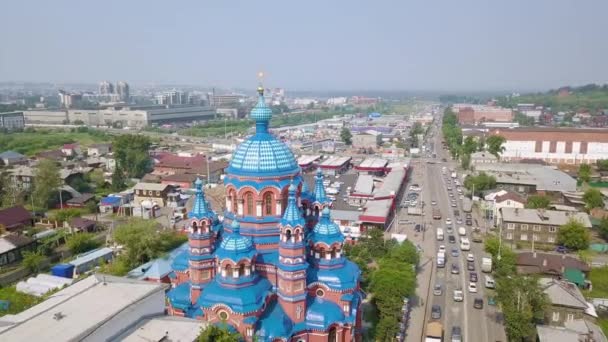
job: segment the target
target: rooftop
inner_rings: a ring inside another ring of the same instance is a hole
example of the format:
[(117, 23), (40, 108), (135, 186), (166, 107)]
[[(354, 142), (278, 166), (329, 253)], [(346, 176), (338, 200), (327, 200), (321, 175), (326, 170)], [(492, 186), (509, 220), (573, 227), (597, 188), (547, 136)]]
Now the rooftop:
[(320, 163), (319, 166), (322, 168), (326, 168), (339, 167), (349, 162), (352, 158), (353, 157), (341, 157), (333, 156), (329, 158)]
[(355, 167), (358, 169), (382, 169), (386, 167), (388, 163), (388, 160), (379, 158), (367, 158), (361, 162), (358, 166)]
[(573, 308), (577, 308), (583, 310), (587, 310), (588, 306), (586, 301), (579, 289), (575, 284), (550, 278), (541, 278), (539, 281), (541, 287), (548, 297), (548, 298), (552, 305), (565, 306)]
[(166, 184), (152, 183), (144, 183), (140, 182), (135, 185), (133, 189), (136, 190), (160, 191), (164, 191), (166, 188), (170, 186), (171, 185)]
[(91, 334), (100, 329), (105, 321), (114, 317), (122, 311), (140, 301), (164, 290), (161, 285), (145, 282), (129, 280), (123, 278), (104, 275), (92, 275), (52, 295), (45, 301), (31, 308), (16, 315), (7, 315), (0, 318), (0, 340), (7, 341), (32, 341), (37, 340), (60, 341), (79, 340), (84, 336)]
[(532, 224), (536, 224), (560, 226), (566, 224), (571, 219), (579, 220), (587, 229), (592, 227), (588, 214), (579, 212), (575, 213), (560, 211), (546, 210), (530, 209), (512, 208), (507, 207), (501, 208), (502, 220), (505, 222), (516, 222)]
[(319, 155), (303, 155), (299, 157), (297, 161), (300, 166), (305, 166), (310, 164), (320, 159), (322, 157)]
[(134, 342), (167, 341), (181, 341), (186, 342), (195, 341), (200, 333), (201, 328), (208, 324), (199, 320), (173, 316), (160, 316), (146, 320), (114, 339), (111, 341)]
[(530, 164), (501, 163), (487, 164), (481, 164), (474, 166), (477, 172), (483, 171), (496, 177), (497, 183), (519, 184), (526, 185), (535, 185), (537, 190), (543, 191), (570, 192), (576, 191), (576, 180), (567, 174), (549, 166)]

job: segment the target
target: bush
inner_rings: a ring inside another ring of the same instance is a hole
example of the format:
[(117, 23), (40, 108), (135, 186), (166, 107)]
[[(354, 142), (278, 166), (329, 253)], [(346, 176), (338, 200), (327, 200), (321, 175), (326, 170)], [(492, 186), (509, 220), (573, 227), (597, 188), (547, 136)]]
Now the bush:
[(43, 262), (45, 258), (41, 253), (37, 251), (38, 252), (25, 251), (24, 253), (23, 251), (23, 256), (22, 265), (28, 270), (33, 273), (38, 273), (40, 270)]
[(94, 239), (94, 235), (89, 233), (78, 233), (69, 238), (67, 242), (67, 245), (72, 254), (76, 255), (77, 254), (83, 253), (99, 247), (101, 243)]

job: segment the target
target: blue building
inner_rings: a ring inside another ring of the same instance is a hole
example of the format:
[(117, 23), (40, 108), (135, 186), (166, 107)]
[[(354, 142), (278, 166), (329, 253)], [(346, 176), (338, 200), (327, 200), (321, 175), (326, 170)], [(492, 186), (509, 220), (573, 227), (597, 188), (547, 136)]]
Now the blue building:
[(344, 238), (337, 225), (331, 219), (330, 202), (325, 193), (322, 173), (317, 172), (313, 192), (305, 183), (295, 157), (288, 147), (268, 132), (272, 111), (265, 103), (261, 86), (258, 101), (251, 113), (251, 118), (256, 121), (255, 133), (237, 148), (227, 169), (224, 181), (226, 188), (226, 209), (221, 218), (212, 211), (206, 199), (201, 180), (196, 181), (195, 205), (189, 215), (189, 247), (173, 260), (171, 277), (172, 288), (166, 296), (170, 314), (195, 318), (215, 324), (225, 324), (240, 333), (246, 341), (334, 341), (347, 342), (360, 340), (362, 293), (360, 289), (360, 269), (342, 255)]

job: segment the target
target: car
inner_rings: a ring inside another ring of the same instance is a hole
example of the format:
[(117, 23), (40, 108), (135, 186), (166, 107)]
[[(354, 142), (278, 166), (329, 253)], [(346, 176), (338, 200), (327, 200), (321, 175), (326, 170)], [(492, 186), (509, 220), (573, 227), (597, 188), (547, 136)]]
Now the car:
[(438, 251), (440, 253), (445, 253), (446, 249), (445, 245), (440, 245)]
[(460, 215), (460, 213), (458, 209), (454, 209), (453, 212), (455, 217), (459, 217)]
[(473, 254), (472, 253), (468, 253), (466, 259), (469, 262), (474, 262), (475, 260), (475, 258)]
[(478, 277), (476, 272), (471, 272), (469, 275), (470, 282), (472, 282), (476, 283), (478, 281)]
[(436, 296), (441, 296), (443, 292), (443, 288), (442, 288), (441, 284), (435, 284), (433, 290), (433, 294)]
[(451, 273), (454, 274), (459, 274), (459, 269), (458, 265), (453, 263), (451, 266)]
[(448, 238), (448, 242), (454, 244), (452, 243), (456, 243), (456, 240), (454, 235), (449, 235)]
[(460, 326), (453, 326), (451, 332), (451, 342), (462, 342), (462, 334)]
[(453, 207), (457, 207), (457, 206), (456, 202), (452, 202), (451, 205)]
[(450, 226), (446, 226), (446, 231), (448, 234), (452, 234), (453, 232), (453, 228), (450, 224)]
[(449, 197), (453, 197), (454, 196), (453, 193), (450, 192), (449, 195)]
[(420, 232), (422, 231), (422, 227), (421, 224), (416, 224), (414, 229), (416, 232)]
[(456, 302), (462, 302), (464, 298), (464, 294), (462, 290), (458, 289), (457, 289), (453, 291), (453, 300)]
[(555, 250), (556, 252), (564, 254), (569, 253), (569, 249), (567, 247), (563, 246), (559, 245), (561, 246), (557, 246)]
[(452, 222), (451, 218), (447, 218), (445, 222), (446, 225), (451, 225), (452, 223)]
[(432, 200), (431, 203), (433, 206), (437, 205), (437, 202), (434, 200)]
[(477, 293), (477, 284), (475, 283), (470, 282), (468, 287), (468, 291), (471, 293)]
[(447, 189), (448, 191), (452, 191), (452, 187), (450, 186), (448, 186)]
[(483, 309), (483, 299), (481, 298), (475, 298), (474, 301), (474, 308), (479, 309)]
[(466, 213), (465, 217), (468, 219), (471, 219), (472, 218), (472, 214), (470, 213)]
[(459, 197), (461, 201), (462, 200), (464, 199), (464, 195), (461, 194)]
[(459, 216), (456, 220), (457, 225), (458, 224), (462, 224), (462, 220)]
[(452, 248), (451, 251), (451, 255), (454, 257), (458, 257), (459, 255), (459, 249), (457, 248)]
[(472, 220), (470, 219), (466, 219), (465, 222), (466, 225), (471, 226), (472, 226)]
[(438, 305), (434, 305), (432, 306), (431, 317), (433, 319), (441, 319), (441, 307)]
[(475, 271), (475, 266), (474, 262), (467, 262), (467, 270), (470, 271)]

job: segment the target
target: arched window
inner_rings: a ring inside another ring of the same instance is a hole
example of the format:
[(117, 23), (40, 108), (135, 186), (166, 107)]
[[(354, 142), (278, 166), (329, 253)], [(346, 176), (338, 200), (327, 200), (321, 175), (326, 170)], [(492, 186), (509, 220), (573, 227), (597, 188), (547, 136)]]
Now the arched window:
[(326, 341), (331, 342), (337, 342), (337, 333), (336, 328), (334, 325), (329, 331), (328, 340)]
[(196, 221), (192, 221), (192, 233), (196, 233), (198, 232), (198, 228), (197, 223)]
[(270, 193), (266, 193), (264, 196), (265, 215), (271, 215), (273, 214), (272, 203), (272, 194)]
[(254, 208), (253, 194), (251, 193), (247, 193), (246, 197), (247, 215), (255, 215)]
[(331, 257), (333, 260), (336, 256), (336, 249), (334, 248), (332, 248), (331, 253)]
[(323, 249), (320, 250), (320, 255), (321, 259), (325, 259), (326, 253), (327, 252)]
[(292, 237), (292, 233), (290, 229), (286, 229), (285, 234), (286, 242), (289, 242), (290, 241)]
[(226, 277), (233, 277), (232, 267), (229, 263), (226, 267)]
[(206, 221), (202, 221), (201, 224), (201, 225), (200, 229), (202, 234), (206, 233), (207, 231), (207, 226)]
[(243, 264), (242, 263), (239, 267), (239, 273), (238, 271), (239, 277), (244, 275), (245, 273), (245, 265)]
[(238, 209), (237, 196), (235, 191), (233, 189), (232, 194), (232, 211), (235, 215), (236, 214), (238, 213)]

